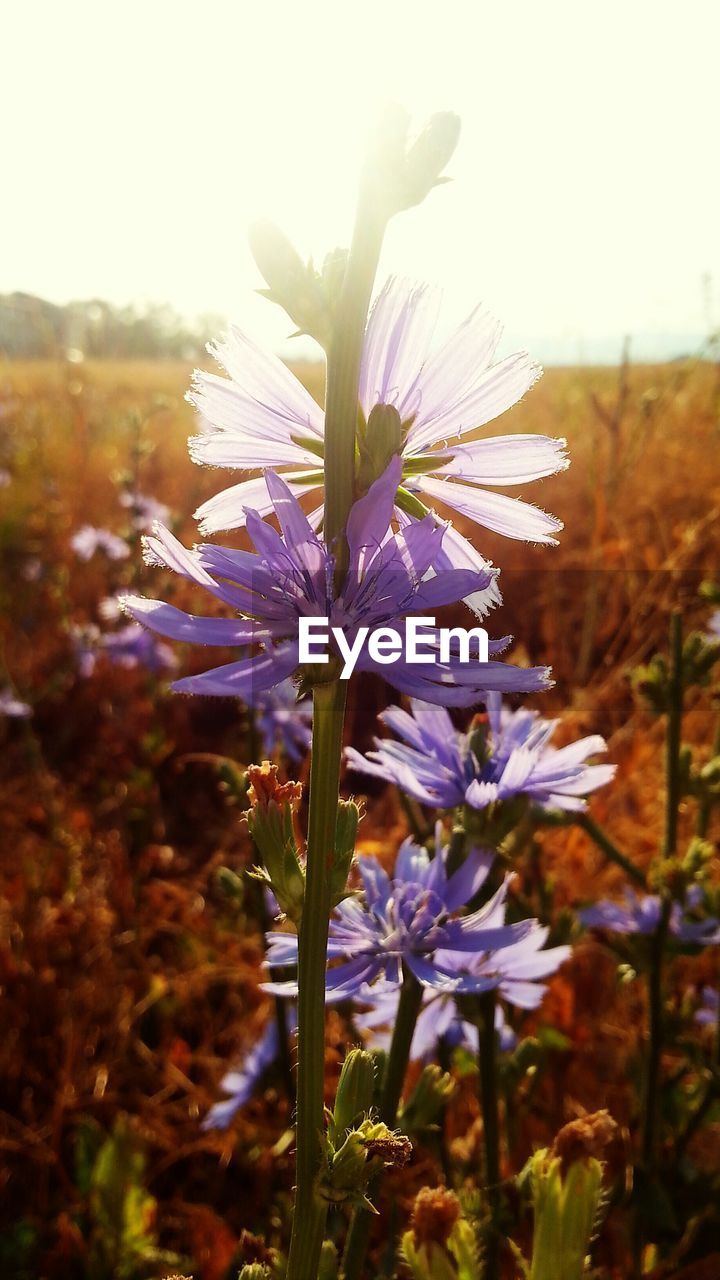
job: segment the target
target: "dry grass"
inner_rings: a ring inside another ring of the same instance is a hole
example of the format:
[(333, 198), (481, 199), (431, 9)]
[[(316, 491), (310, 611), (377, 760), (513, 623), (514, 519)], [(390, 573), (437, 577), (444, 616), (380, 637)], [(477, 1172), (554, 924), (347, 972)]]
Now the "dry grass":
[[(37, 1232), (39, 1275), (86, 1276), (91, 1240), (75, 1166), (78, 1130), (92, 1124), (109, 1133), (119, 1113), (127, 1114), (146, 1152), (160, 1240), (190, 1258), (196, 1277), (221, 1280), (235, 1255), (241, 1227), (262, 1230), (277, 1244), (287, 1210), (291, 1173), (287, 1141), (275, 1148), (289, 1122), (289, 1105), (278, 1088), (253, 1101), (227, 1137), (201, 1134), (198, 1124), (229, 1056), (250, 1042), (267, 1013), (258, 985), (261, 945), (256, 903), (230, 901), (218, 891), (218, 866), (243, 867), (249, 852), (237, 811), (203, 752), (247, 759), (246, 724), (233, 706), (169, 698), (141, 673), (103, 666), (90, 681), (76, 676), (67, 626), (96, 619), (97, 600), (132, 579), (153, 592), (153, 574), (132, 559), (116, 567), (99, 557), (80, 566), (68, 546), (72, 531), (87, 522), (124, 531), (117, 482), (125, 472), (178, 513), (178, 534), (193, 540), (192, 510), (226, 479), (191, 465), (184, 444), (194, 424), (184, 397), (190, 369), (178, 364), (6, 364), (0, 373), (0, 463), (14, 478), (0, 494), (2, 653), (16, 688), (36, 709), (31, 723), (1, 725), (0, 806), (3, 838), (0, 962), (5, 1028), (0, 1049), (0, 1180), (6, 1241), (21, 1222)], [(481, 548), (503, 571), (505, 606), (496, 626), (515, 634), (520, 652), (555, 665), (557, 688), (541, 702), (548, 711), (565, 710), (562, 733), (604, 732), (620, 771), (616, 785), (598, 797), (593, 810), (631, 857), (645, 865), (656, 848), (660, 821), (661, 729), (634, 706), (626, 670), (663, 643), (670, 606), (682, 601), (688, 624), (703, 624), (707, 611), (696, 596), (699, 579), (719, 574), (720, 521), (719, 378), (714, 365), (689, 363), (629, 370), (620, 415), (616, 370), (551, 370), (501, 428), (568, 436), (571, 471), (528, 489), (527, 495), (566, 521), (559, 549), (533, 548), (488, 536)], [(566, 1052), (550, 1052), (550, 1067), (521, 1103), (512, 1166), (581, 1109), (608, 1105), (622, 1124), (634, 1122), (633, 1064), (643, 1021), (638, 985), (617, 989), (614, 960), (595, 943), (582, 941), (562, 978), (555, 981), (539, 1018), (569, 1038)], [(542, 836), (541, 858), (550, 875), (553, 914), (622, 883), (577, 830)], [(387, 858), (404, 827), (392, 797), (377, 790), (370, 795), (363, 842)], [(355, 745), (366, 746), (387, 693), (370, 680), (352, 698), (349, 730)], [(474, 1158), (476, 1109), (472, 1082), (463, 1083), (449, 1133)], [(689, 708), (685, 735), (696, 743), (710, 741), (709, 701), (698, 697)], [(681, 965), (671, 976), (670, 999), (712, 972), (708, 960)], [(622, 1275), (623, 1242), (608, 1233), (608, 1274)], [(396, 1192), (404, 1205), (432, 1163), (429, 1155)], [(328, 1060), (336, 1065), (344, 1024), (333, 1014)], [(318, 369), (300, 370), (314, 394), (322, 394)]]

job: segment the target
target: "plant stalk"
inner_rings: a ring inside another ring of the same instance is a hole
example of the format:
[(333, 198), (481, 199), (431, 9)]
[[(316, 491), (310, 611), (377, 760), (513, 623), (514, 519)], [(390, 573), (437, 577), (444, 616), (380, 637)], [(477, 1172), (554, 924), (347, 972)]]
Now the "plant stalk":
[(328, 867), (334, 855), (346, 689), (346, 683), (339, 681), (314, 687), (313, 724), (305, 897), (298, 941), (298, 1056), (296, 1126), (296, 1197), (286, 1280), (315, 1280), (325, 1229), (328, 1205), (315, 1194), (321, 1155), (320, 1140), (324, 1124), (325, 1018), (326, 955), (331, 903)]
[[(423, 988), (413, 975), (405, 968), (398, 1006), (384, 1078), (379, 1111), (381, 1120), (391, 1129), (395, 1126), (402, 1089), (407, 1068), (417, 1019), (422, 1005)], [(354, 1211), (348, 1232), (343, 1259), (342, 1274), (343, 1280), (358, 1280), (362, 1274), (368, 1246), (371, 1213), (367, 1210), (359, 1207)], [(377, 1179), (370, 1191), (371, 1196), (377, 1184)]]
[(489, 1213), (488, 1229), (485, 1243), (483, 1280), (499, 1280), (499, 1223), (501, 1203), (500, 1182), (500, 1148), (498, 1102), (497, 1053), (497, 1039), (495, 1025), (496, 993), (492, 990), (479, 996), (480, 1018), (478, 1066), (483, 1124), (484, 1163), (483, 1176)]
[(609, 861), (611, 861), (623, 869), (626, 874), (636, 882), (639, 886), (646, 887), (646, 877), (642, 870), (625, 855), (614, 843), (607, 834), (594, 820), (587, 812), (575, 816), (576, 822), (593, 841)]
[(666, 753), (666, 815), (663, 854), (669, 858), (676, 853), (679, 802), (680, 798), (680, 777), (679, 762), (681, 739), (683, 699), (682, 646), (682, 614), (678, 611), (673, 611), (670, 622), (670, 653), (671, 665)]

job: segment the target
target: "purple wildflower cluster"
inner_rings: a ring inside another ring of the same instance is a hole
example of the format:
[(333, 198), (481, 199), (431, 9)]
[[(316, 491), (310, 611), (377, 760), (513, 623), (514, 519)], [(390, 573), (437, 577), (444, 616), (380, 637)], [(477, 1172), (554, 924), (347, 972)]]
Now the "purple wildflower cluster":
[[(434, 855), (408, 838), (401, 846), (391, 879), (374, 857), (359, 857), (358, 866), (364, 894), (346, 898), (335, 910), (329, 927), (327, 998), (337, 1000), (369, 993), (378, 982), (380, 992), (400, 987), (405, 966), (425, 988), (443, 995), (476, 994), (495, 989), (510, 1002), (524, 1008), (535, 1008), (541, 997), (535, 980), (552, 972), (569, 954), (568, 947), (541, 952), (549, 932), (534, 919), (508, 924), (505, 918), (510, 876), (506, 876), (492, 896), (479, 909), (466, 909), (485, 884), (494, 860), (494, 852), (473, 848), (453, 873), (448, 873), (448, 848), (441, 848), (439, 828)], [(283, 966), (297, 963), (297, 938), (295, 934), (272, 933), (267, 936), (269, 966)], [(280, 997), (296, 995), (295, 982), (267, 982), (265, 989)]]
[(177, 666), (177, 658), (169, 646), (158, 641), (156, 637), (133, 621), (111, 632), (103, 632), (95, 625), (74, 628), (72, 638), (76, 664), (81, 677), (88, 678), (93, 675), (100, 657), (105, 657), (111, 664), (128, 669), (142, 668), (154, 674), (173, 671)]
[[(413, 1041), (412, 1057), (423, 1061), (431, 1056), (441, 1040), (450, 1048), (477, 1048), (477, 1029), (464, 1018), (454, 996), (494, 991), (508, 1004), (527, 1011), (539, 1007), (545, 991), (544, 979), (555, 973), (571, 954), (570, 946), (545, 947), (549, 930), (532, 919), (509, 925), (506, 921), (507, 894), (512, 877), (508, 875), (483, 907), (468, 911), (468, 904), (483, 889), (494, 862), (494, 852), (473, 848), (456, 871), (448, 873), (448, 849), (441, 846), (438, 826), (434, 855), (407, 839), (398, 852), (392, 879), (373, 856), (358, 858), (362, 895), (352, 895), (337, 906), (329, 925), (327, 1001), (354, 1000), (356, 1021), (373, 1047), (383, 1047), (396, 1012), (405, 965), (425, 989)], [(205, 1127), (225, 1127), (253, 1092), (259, 1079), (278, 1055), (277, 1029), (273, 1021), (246, 1059), (223, 1078), (220, 1088), (231, 1096), (211, 1109), (205, 1121)], [(284, 967), (297, 964), (297, 935), (273, 932), (267, 934), (267, 965)], [(495, 1021), (501, 1050), (512, 1051), (517, 1040), (498, 1004)], [(295, 979), (263, 983), (267, 993), (292, 1000), (298, 995)], [(293, 1031), (296, 1025), (294, 1007), (290, 1006)]]
[[(628, 935), (652, 935), (657, 929), (662, 915), (662, 901), (658, 895), (650, 894), (639, 895), (629, 888), (625, 892), (624, 904), (603, 900), (579, 913), (579, 919), (584, 926), (604, 929), (610, 932)], [(693, 946), (720, 945), (720, 920), (703, 913), (703, 892), (701, 886), (693, 885), (687, 890), (684, 903), (674, 902), (671, 908), (668, 924), (669, 935), (679, 944)]]
[(92, 526), (88, 524), (78, 529), (72, 537), (70, 544), (78, 559), (86, 562), (90, 560), (98, 550), (102, 550), (110, 559), (116, 561), (126, 559), (129, 555), (129, 549), (127, 543), (117, 535), (106, 529)]
[[(146, 540), (146, 558), (196, 583), (237, 612), (240, 618), (201, 618), (159, 601), (129, 596), (122, 603), (128, 614), (159, 634), (172, 639), (208, 645), (261, 646), (261, 652), (174, 683), (177, 691), (239, 697), (252, 704), (262, 692), (297, 672), (299, 665), (299, 620), (303, 617), (327, 618), (352, 643), (363, 625), (373, 631), (389, 626), (402, 630), (406, 615), (454, 603), (487, 586), (493, 576), (490, 570), (456, 569), (439, 572), (446, 526), (430, 516), (392, 532), (393, 507), (401, 473), (401, 460), (396, 456), (351, 511), (346, 529), (350, 564), (339, 591), (335, 586), (335, 557), (311, 524), (284, 480), (269, 470), (264, 479), (280, 528), (279, 532), (249, 508), (245, 521), (255, 549), (254, 553), (205, 544), (190, 552), (161, 525)], [(434, 643), (439, 659), (429, 666), (410, 665), (402, 658), (390, 668), (374, 660), (366, 647), (357, 664), (357, 670), (376, 670), (403, 692), (445, 705), (466, 705), (481, 698), (486, 690), (527, 692), (548, 686), (547, 668), (522, 669), (494, 660), (482, 664), (455, 656), (444, 662), (439, 658), (439, 629), (427, 628), (429, 644)], [(489, 645), (494, 655), (507, 646), (506, 638)]]
[(457, 733), (446, 710), (412, 699), (410, 713), (394, 706), (379, 717), (402, 741), (375, 739), (375, 750), (364, 755), (349, 747), (346, 756), (354, 770), (390, 781), (425, 805), (448, 809), (464, 804), (479, 810), (520, 795), (542, 810), (583, 811), (588, 795), (611, 780), (615, 772), (614, 765), (587, 764), (589, 758), (606, 751), (606, 742), (598, 735), (589, 736), (558, 750), (549, 744), (559, 722), (542, 719), (535, 710), (521, 709), (514, 712), (503, 706), (498, 692), (488, 692), (485, 699), (488, 716), (468, 733)]
[(310, 746), (312, 734), (312, 702), (310, 698), (298, 699), (295, 687), (291, 680), (287, 679), (259, 696), (254, 705), (255, 726), (260, 735), (264, 757), (272, 759), (279, 750), (292, 764), (300, 761)]

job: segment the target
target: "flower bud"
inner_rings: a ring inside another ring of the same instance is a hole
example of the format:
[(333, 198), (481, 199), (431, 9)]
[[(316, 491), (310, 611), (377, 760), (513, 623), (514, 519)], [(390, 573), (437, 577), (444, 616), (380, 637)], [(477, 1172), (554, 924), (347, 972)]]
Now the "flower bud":
[(331, 903), (334, 907), (347, 896), (346, 888), (355, 848), (360, 812), (358, 805), (353, 801), (339, 800), (337, 818), (334, 855), (329, 869), (331, 896)]
[(462, 1215), (460, 1202), (454, 1193), (444, 1188), (426, 1188), (418, 1192), (413, 1209), (410, 1230), (403, 1236), (401, 1246), (403, 1257), (415, 1280), (475, 1280), (482, 1272), (475, 1234), (470, 1224)]
[(397, 409), (391, 405), (378, 404), (372, 409), (366, 425), (362, 424), (358, 434), (359, 463), (357, 479), (358, 490), (364, 494), (384, 472), (394, 456), (402, 452), (402, 423)]
[(375, 1212), (366, 1195), (368, 1184), (374, 1173), (382, 1167), (403, 1167), (411, 1158), (412, 1146), (408, 1138), (390, 1129), (383, 1123), (366, 1118), (362, 1123), (349, 1130), (344, 1138), (340, 1137), (336, 1146), (329, 1131), (323, 1140), (324, 1160), (317, 1182), (317, 1194), (331, 1204), (355, 1203)]
[(307, 334), (315, 338), (324, 348), (328, 345), (331, 332), (331, 316), (323, 285), (323, 278), (317, 274), (311, 263), (305, 264), (289, 240), (276, 225), (267, 219), (252, 224), (249, 233), (250, 248), (256, 263), (269, 287), (260, 291), (265, 297), (281, 306), (297, 326), (298, 334)]
[(334, 1108), (329, 1130), (330, 1140), (335, 1142), (370, 1112), (373, 1102), (375, 1086), (375, 1062), (371, 1053), (357, 1048), (350, 1051), (345, 1058), (337, 1088)]
[(460, 130), (460, 118), (448, 112), (434, 114), (415, 141), (407, 147), (409, 117), (404, 108), (394, 104), (387, 107), (381, 116), (371, 137), (362, 178), (367, 205), (386, 218), (420, 203), (433, 187), (448, 180), (441, 175), (456, 147)]
[(532, 1264), (528, 1272), (528, 1280), (554, 1280), (560, 1274), (564, 1280), (580, 1280), (586, 1273), (587, 1257), (602, 1201), (603, 1166), (597, 1158), (616, 1137), (618, 1127), (605, 1110), (568, 1124), (557, 1136), (553, 1148), (539, 1151), (532, 1156), (520, 1177), (530, 1183), (535, 1217)]
[(249, 795), (252, 806), (245, 815), (252, 836), (265, 864), (264, 868), (257, 868), (255, 874), (272, 890), (283, 913), (298, 927), (301, 918), (305, 891), (305, 869), (300, 857), (294, 826), (295, 814), (302, 795), (301, 784), (291, 782), (282, 784), (278, 781), (277, 767), (266, 761), (260, 766), (252, 766), (248, 769)]
[(329, 1240), (325, 1240), (322, 1245), (318, 1272), (318, 1280), (337, 1280), (338, 1274), (338, 1260), (337, 1251), (334, 1244)]
[(460, 118), (453, 113), (444, 112), (433, 115), (421, 133), (406, 154), (403, 178), (405, 193), (405, 209), (421, 202), (433, 187), (449, 180), (441, 175), (456, 149), (460, 132)]
[(455, 1084), (451, 1075), (443, 1070), (436, 1064), (427, 1064), (423, 1070), (415, 1086), (403, 1107), (401, 1115), (403, 1127), (407, 1132), (412, 1133), (428, 1129), (434, 1125), (455, 1090)]

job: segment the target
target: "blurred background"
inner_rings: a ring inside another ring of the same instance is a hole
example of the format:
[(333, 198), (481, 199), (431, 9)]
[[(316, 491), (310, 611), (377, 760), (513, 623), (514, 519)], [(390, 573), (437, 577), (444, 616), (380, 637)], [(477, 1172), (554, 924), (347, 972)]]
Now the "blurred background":
[[(572, 468), (521, 493), (566, 522), (559, 548), (527, 547), (489, 534), (479, 549), (504, 570), (500, 632), (514, 632), (518, 659), (552, 663), (557, 686), (535, 704), (563, 718), (562, 736), (603, 733), (619, 778), (594, 801), (594, 813), (635, 861), (647, 864), (662, 824), (662, 729), (635, 703), (627, 673), (664, 645), (670, 608), (681, 605), (688, 627), (710, 625), (700, 582), (718, 579), (720, 507), (720, 183), (716, 161), (718, 8), (714, 3), (544, 4), (277, 3), (27, 3), (5, 13), (2, 81), (4, 253), (0, 262), (0, 1000), (0, 1275), (9, 1279), (141, 1280), (181, 1269), (201, 1280), (223, 1280), (254, 1255), (254, 1232), (277, 1244), (286, 1232), (292, 1180), (291, 1100), (280, 1076), (270, 1076), (226, 1133), (200, 1129), (228, 1064), (246, 1059), (270, 1015), (261, 991), (263, 905), (242, 873), (253, 857), (239, 813), (247, 804), (242, 770), (256, 752), (258, 727), (247, 710), (222, 700), (178, 699), (167, 692), (169, 676), (204, 669), (201, 652), (140, 643), (118, 618), (116, 595), (131, 588), (168, 598), (168, 580), (142, 564), (140, 535), (158, 515), (189, 545), (198, 535), (191, 513), (228, 478), (190, 463), (185, 440), (197, 427), (185, 397), (194, 365), (212, 366), (204, 346), (232, 320), (281, 355), (321, 402), (324, 378), (319, 349), (256, 291), (262, 283), (247, 246), (248, 223), (269, 215), (314, 262), (349, 241), (360, 158), (371, 121), (388, 100), (405, 104), (419, 127), (433, 110), (457, 111), (464, 127), (447, 184), (390, 225), (378, 279), (394, 271), (441, 284), (446, 328), (481, 300), (506, 322), (502, 353), (524, 346), (547, 367), (542, 381), (503, 419), (501, 430), (567, 436)], [(637, 988), (618, 985), (609, 953), (586, 941), (554, 984), (533, 1027), (544, 1047), (531, 1101), (518, 1114), (518, 1162), (581, 1108), (609, 1106), (621, 1125), (632, 1121), (639, 1022)], [(535, 851), (549, 873), (541, 910), (553, 921), (599, 892), (618, 895), (622, 884), (581, 830), (542, 832)], [(391, 861), (406, 820), (392, 792), (354, 776), (345, 791), (367, 791), (361, 846)], [(365, 750), (390, 692), (369, 678), (351, 696), (347, 736)], [(676, 1187), (679, 1220), (717, 1159), (717, 1125), (687, 1147), (692, 1169)], [(478, 1137), (474, 1081), (465, 1079), (451, 1137), (471, 1165)], [(685, 733), (703, 751), (714, 733), (711, 701), (695, 699)], [(670, 999), (715, 978), (711, 959), (672, 976)], [(329, 1018), (328, 1080), (334, 1080), (346, 1029), (338, 1013)], [(622, 1240), (603, 1242), (606, 1275), (625, 1276)], [(428, 1165), (394, 1188), (404, 1212)], [(308, 762), (278, 756), (284, 769), (305, 781)]]

